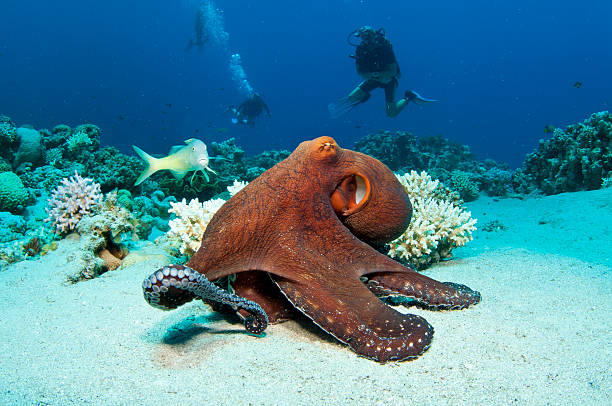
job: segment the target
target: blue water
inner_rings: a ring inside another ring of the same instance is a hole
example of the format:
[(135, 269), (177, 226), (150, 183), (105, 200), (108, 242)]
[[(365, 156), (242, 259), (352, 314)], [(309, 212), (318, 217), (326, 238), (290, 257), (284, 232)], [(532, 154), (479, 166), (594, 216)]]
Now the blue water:
[[(409, 2), (384, 0), (368, 1), (315, 0), (310, 2), (280, 1), (251, 2), (219, 0), (214, 3), (222, 10), (228, 39), (226, 48), (210, 41), (201, 49), (184, 50), (194, 31), (194, 17), (199, 1), (60, 0), (3, 2), (0, 29), (0, 113), (10, 116), (18, 125), (29, 124), (41, 129), (64, 123), (72, 126), (88, 121), (103, 128), (102, 143), (131, 154), (131, 143), (153, 153), (167, 151), (169, 147), (195, 135), (208, 143), (233, 137), (251, 154), (266, 149), (294, 148), (299, 141), (332, 134), (342, 146), (351, 147), (356, 140), (378, 129), (406, 130), (420, 136), (439, 134), (470, 146), (480, 159), (491, 158), (520, 166), (526, 153), (534, 150), (546, 124), (561, 127), (586, 119), (593, 112), (610, 109), (612, 101), (612, 23), (612, 1), (472, 1), (461, 5), (454, 1)], [(327, 104), (347, 94), (359, 81), (345, 36), (363, 24), (386, 28), (402, 70), (398, 94), (410, 88), (441, 102), (423, 107), (411, 105), (394, 120), (385, 116), (382, 90), (374, 91), (372, 99), (336, 121), (328, 117)], [(229, 54), (239, 52), (250, 85), (264, 96), (272, 112), (272, 118), (261, 117), (255, 129), (232, 124), (226, 108), (243, 100), (228, 70)], [(579, 88), (572, 86), (578, 81), (584, 84)]]

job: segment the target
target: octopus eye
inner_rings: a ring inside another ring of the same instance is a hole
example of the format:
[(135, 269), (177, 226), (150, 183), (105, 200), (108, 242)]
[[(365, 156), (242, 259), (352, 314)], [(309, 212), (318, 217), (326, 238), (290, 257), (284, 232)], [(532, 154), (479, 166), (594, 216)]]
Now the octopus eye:
[(371, 189), (369, 180), (365, 177), (359, 174), (353, 174), (340, 182), (330, 197), (332, 206), (338, 215), (347, 216), (360, 210), (366, 204), (370, 197)]

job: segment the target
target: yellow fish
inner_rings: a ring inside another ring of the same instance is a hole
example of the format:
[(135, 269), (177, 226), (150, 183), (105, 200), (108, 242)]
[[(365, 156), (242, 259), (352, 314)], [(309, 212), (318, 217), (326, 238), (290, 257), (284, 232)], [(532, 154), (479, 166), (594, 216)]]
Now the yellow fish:
[(208, 166), (209, 158), (206, 145), (201, 140), (192, 138), (185, 141), (187, 145), (183, 146), (173, 146), (170, 150), (168, 156), (161, 158), (156, 158), (151, 156), (133, 144), (133, 149), (145, 162), (148, 166), (141, 174), (135, 182), (135, 186), (141, 183), (150, 176), (157, 171), (167, 169), (178, 179), (182, 179), (188, 171), (196, 171), (190, 180), (192, 181), (197, 171), (201, 171), (208, 182), (209, 177), (205, 170), (209, 171), (216, 174), (217, 173)]

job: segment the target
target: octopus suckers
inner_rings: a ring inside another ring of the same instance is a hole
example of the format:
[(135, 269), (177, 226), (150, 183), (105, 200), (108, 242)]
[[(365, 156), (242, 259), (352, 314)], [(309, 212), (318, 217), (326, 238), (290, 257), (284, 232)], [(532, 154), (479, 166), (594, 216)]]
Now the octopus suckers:
[(176, 277), (178, 272), (177, 271), (175, 268), (172, 268), (170, 271), (170, 275), (174, 277)]
[(166, 267), (164, 267), (162, 271), (164, 276), (169, 276), (170, 274), (170, 270)]
[(409, 346), (410, 347), (412, 348), (414, 346), (412, 341), (411, 343), (410, 341)]

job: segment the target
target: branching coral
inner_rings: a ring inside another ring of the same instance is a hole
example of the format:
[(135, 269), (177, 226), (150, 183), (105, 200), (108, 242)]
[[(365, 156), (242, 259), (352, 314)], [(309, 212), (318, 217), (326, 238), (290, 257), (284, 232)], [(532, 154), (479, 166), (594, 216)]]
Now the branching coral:
[(418, 269), (422, 269), (441, 260), (452, 257), (452, 250), (465, 244), (472, 239), (471, 233), (475, 230), (476, 219), (471, 218), (471, 213), (464, 210), (461, 204), (441, 198), (445, 193), (440, 193), (441, 186), (438, 180), (434, 180), (424, 171), (419, 174), (415, 171), (402, 175), (396, 175), (405, 188), (413, 205), (413, 216), (409, 226), (402, 236), (390, 243), (389, 255), (397, 259), (408, 262)]
[(167, 235), (171, 239), (177, 239), (181, 241), (180, 253), (191, 257), (200, 247), (203, 234), (208, 224), (216, 212), (226, 201), (222, 199), (214, 199), (201, 203), (197, 198), (192, 200), (187, 204), (185, 199), (178, 203), (170, 202), (172, 208), (168, 211), (177, 217), (169, 222), (170, 230)]
[[(179, 241), (181, 254), (189, 256), (193, 255), (200, 247), (203, 235), (206, 227), (216, 212), (226, 201), (222, 199), (214, 199), (206, 201), (201, 204), (197, 198), (191, 200), (187, 205), (186, 198), (177, 203), (170, 202), (171, 208), (167, 212), (177, 215), (175, 219), (169, 221), (170, 230), (166, 236), (171, 240)], [(231, 197), (247, 185), (247, 183), (234, 180), (233, 185), (226, 187)]]
[(75, 228), (77, 224), (84, 215), (92, 213), (96, 206), (101, 203), (103, 195), (100, 190), (100, 185), (89, 178), (82, 178), (75, 170), (75, 176), (63, 179), (61, 184), (52, 192), (52, 196), (48, 201), (50, 208), (45, 209), (50, 216), (44, 221), (50, 221), (53, 225), (58, 233), (65, 233)]

